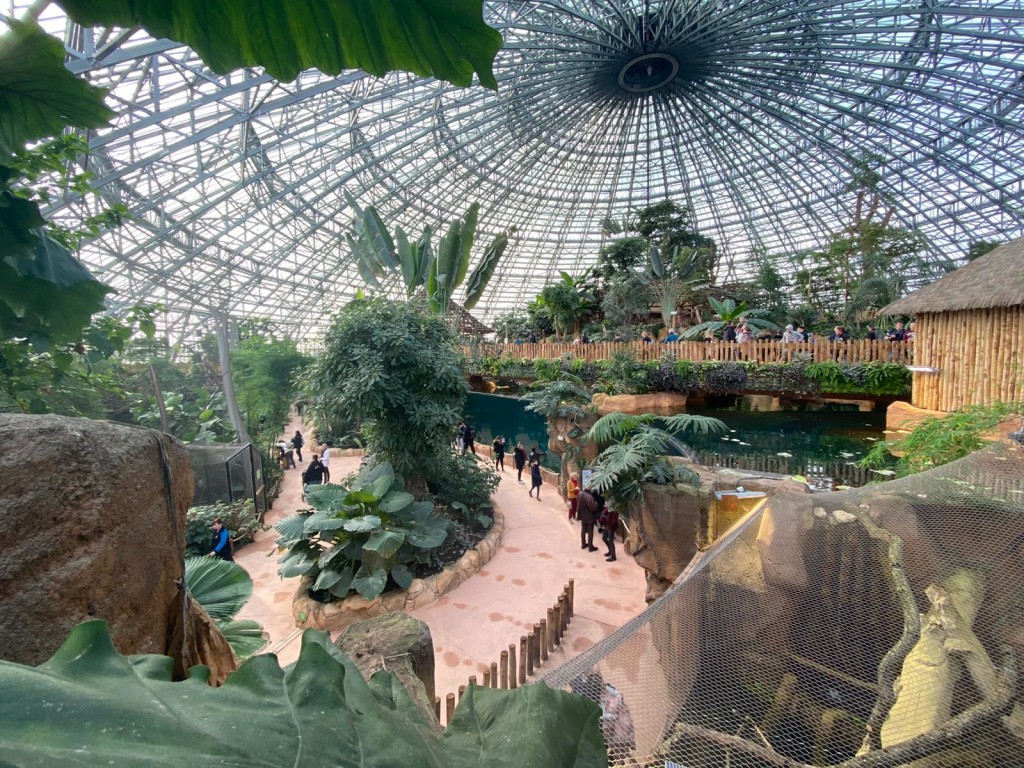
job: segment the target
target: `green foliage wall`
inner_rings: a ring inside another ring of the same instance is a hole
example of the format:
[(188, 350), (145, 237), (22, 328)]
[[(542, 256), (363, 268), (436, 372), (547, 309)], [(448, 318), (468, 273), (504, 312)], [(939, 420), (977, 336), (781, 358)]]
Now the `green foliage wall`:
[(776, 363), (693, 361), (676, 361), (668, 357), (658, 361), (640, 362), (621, 354), (609, 360), (589, 362), (571, 358), (537, 360), (480, 356), (469, 359), (469, 372), (480, 375), (552, 381), (564, 373), (572, 373), (597, 390), (615, 394), (644, 394), (658, 391), (728, 395), (756, 391), (802, 394), (852, 394), (902, 397), (910, 394), (911, 374), (903, 365), (884, 362), (851, 364), (830, 362), (818, 363)]

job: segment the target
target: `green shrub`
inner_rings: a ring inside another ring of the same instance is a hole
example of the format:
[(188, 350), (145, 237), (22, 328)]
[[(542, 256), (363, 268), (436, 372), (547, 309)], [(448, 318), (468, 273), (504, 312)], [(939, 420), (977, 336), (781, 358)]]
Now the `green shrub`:
[(538, 381), (552, 381), (558, 378), (561, 373), (561, 361), (548, 359), (539, 358), (534, 360), (534, 368)]
[(413, 580), (415, 567), (431, 563), (431, 551), (443, 544), (447, 535), (447, 522), (435, 513), (430, 501), (416, 501), (389, 463), (385, 462), (371, 467), (365, 467), (356, 475), (346, 479), (347, 485), (324, 485), (310, 488), (306, 500), (314, 507), (279, 522), (275, 527), (280, 535), (276, 546), (289, 551), (279, 560), (279, 574), (284, 578), (302, 575), (312, 579), (311, 588), (321, 599), (344, 598), (353, 589), (366, 599), (374, 599), (384, 591), (390, 578), (399, 588), (407, 589)]
[(618, 394), (646, 394), (658, 388), (660, 381), (659, 364), (656, 360), (649, 363), (634, 360), (627, 352), (617, 352), (611, 359), (597, 363), (598, 371), (597, 382), (595, 389), (611, 395)]
[[(1024, 403), (1008, 404), (998, 402), (990, 406), (974, 405), (943, 417), (928, 418), (920, 422), (902, 439), (877, 443), (861, 461), (861, 465), (885, 475), (907, 476), (962, 458), (984, 446), (988, 442), (984, 436), (998, 424), (1012, 415), (1024, 412)], [(894, 470), (877, 468), (890, 466), (892, 449), (898, 450), (901, 454)]]
[(220, 502), (210, 505), (202, 505), (191, 507), (186, 513), (186, 554), (203, 556), (209, 553), (212, 535), (211, 526), (214, 519), (220, 518), (232, 537), (233, 544), (236, 549), (242, 544), (252, 539), (255, 533), (268, 529), (259, 521), (251, 498), (234, 502)]
[(499, 475), (472, 455), (454, 455), (450, 454), (433, 469), (428, 484), (428, 489), (432, 494), (436, 503), (461, 511), (464, 506), (468, 521), (477, 521), (477, 516), (491, 508), (493, 495), (500, 481)]

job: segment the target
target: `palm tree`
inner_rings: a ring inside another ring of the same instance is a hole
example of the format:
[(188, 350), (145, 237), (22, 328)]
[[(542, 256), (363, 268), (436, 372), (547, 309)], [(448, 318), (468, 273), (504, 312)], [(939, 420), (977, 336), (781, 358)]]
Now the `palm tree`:
[(750, 309), (745, 302), (736, 303), (733, 299), (726, 299), (721, 302), (709, 296), (708, 300), (715, 312), (716, 319), (692, 326), (683, 333), (684, 338), (698, 338), (708, 330), (717, 331), (741, 319), (745, 319), (752, 331), (758, 331), (766, 329), (776, 330), (780, 329), (778, 325), (760, 316), (768, 313), (766, 310)]
[(676, 434), (688, 431), (706, 434), (720, 434), (727, 431), (727, 425), (715, 418), (686, 414), (664, 417), (664, 429), (652, 425), (658, 417), (652, 414), (632, 415), (616, 412), (600, 418), (584, 436), (584, 441), (607, 445), (590, 467), (593, 471), (588, 487), (607, 496), (616, 508), (623, 511), (631, 501), (640, 497), (643, 483), (665, 484), (682, 480), (696, 482), (696, 473), (675, 467), (664, 459), (663, 455)]
[(558, 336), (564, 339), (569, 334), (575, 335), (582, 321), (595, 307), (595, 299), (583, 284), (583, 278), (574, 278), (564, 271), (560, 271), (562, 281), (546, 286), (538, 297), (538, 303), (546, 309)]
[(253, 583), (246, 570), (236, 563), (217, 558), (192, 556), (184, 559), (184, 581), (191, 596), (215, 622), (239, 660), (247, 658), (262, 648), (266, 643), (262, 626), (253, 620), (233, 620), (252, 595)]

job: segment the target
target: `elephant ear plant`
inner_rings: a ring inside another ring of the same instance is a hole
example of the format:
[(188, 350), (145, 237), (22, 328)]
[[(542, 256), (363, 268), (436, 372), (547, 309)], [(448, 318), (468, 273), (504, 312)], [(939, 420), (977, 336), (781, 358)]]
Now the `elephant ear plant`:
[(283, 577), (306, 576), (311, 580), (311, 589), (324, 599), (345, 598), (353, 589), (366, 599), (374, 599), (384, 591), (389, 579), (405, 590), (412, 583), (416, 566), (430, 564), (434, 550), (446, 540), (448, 522), (435, 514), (431, 502), (416, 501), (388, 462), (361, 469), (348, 485), (325, 485), (310, 489), (306, 499), (314, 509), (301, 511), (274, 526), (280, 535), (277, 546), (288, 551), (280, 560), (279, 574)]

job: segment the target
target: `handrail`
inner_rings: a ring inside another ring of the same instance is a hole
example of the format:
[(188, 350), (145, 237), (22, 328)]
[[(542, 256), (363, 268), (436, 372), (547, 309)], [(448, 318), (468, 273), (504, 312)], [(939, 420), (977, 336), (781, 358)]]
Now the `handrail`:
[(652, 343), (630, 342), (484, 344), (476, 348), (462, 347), (467, 356), (478, 355), (519, 359), (555, 359), (566, 357), (591, 362), (610, 359), (617, 354), (626, 353), (636, 361), (657, 361), (668, 351), (676, 360), (729, 362), (786, 363), (802, 361), (813, 362), (831, 361), (848, 363), (893, 362), (905, 365), (913, 364), (914, 342), (894, 342), (862, 339), (845, 342), (822, 341), (786, 343), (774, 340), (764, 340), (742, 343), (715, 341), (710, 342), (696, 341), (658, 342)]

